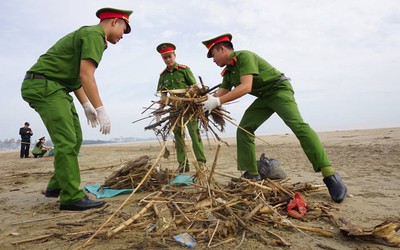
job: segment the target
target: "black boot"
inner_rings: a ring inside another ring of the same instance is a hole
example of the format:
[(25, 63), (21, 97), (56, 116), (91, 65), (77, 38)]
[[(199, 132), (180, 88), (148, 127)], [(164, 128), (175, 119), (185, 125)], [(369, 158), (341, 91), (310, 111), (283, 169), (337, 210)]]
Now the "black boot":
[(253, 181), (261, 181), (261, 176), (259, 174), (255, 175), (253, 175), (246, 171), (241, 177), (242, 178), (243, 178)]
[(42, 193), (46, 196), (44, 197), (51, 198), (58, 198), (60, 194), (61, 190), (62, 189), (48, 189), (48, 188)]
[(81, 199), (77, 201), (65, 204), (60, 204), (60, 210), (61, 210), (81, 211), (94, 208), (98, 208), (102, 207), (105, 203), (104, 201), (96, 200), (90, 200), (87, 195)]
[(260, 181), (262, 180), (260, 175), (259, 174), (255, 175), (250, 174), (247, 170), (246, 172), (244, 172), (240, 178), (232, 178), (231, 180), (235, 182), (236, 182), (240, 181), (241, 177), (243, 179), (247, 179), (251, 181), (256, 181), (254, 182)]
[(323, 180), (327, 187), (331, 197), (334, 202), (340, 203), (345, 197), (347, 193), (347, 189), (344, 183), (338, 173), (333, 174), (335, 175), (328, 176), (323, 179)]

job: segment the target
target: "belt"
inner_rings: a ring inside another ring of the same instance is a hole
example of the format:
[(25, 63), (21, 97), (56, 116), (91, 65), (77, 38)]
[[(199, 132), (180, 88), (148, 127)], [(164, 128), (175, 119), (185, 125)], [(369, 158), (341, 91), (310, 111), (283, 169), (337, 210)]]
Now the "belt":
[(47, 79), (47, 77), (45, 75), (33, 73), (26, 73), (25, 78), (24, 76), (24, 80), (31, 79)]
[(275, 81), (274, 85), (276, 85), (286, 80), (289, 80), (290, 82), (291, 79), (283, 75), (282, 75)]
[(259, 97), (262, 97), (266, 95), (273, 89), (278, 86), (278, 85), (284, 81), (288, 80), (289, 82), (291, 79), (287, 77), (282, 74), (280, 77), (273, 82), (271, 84), (268, 88), (269, 89), (266, 89), (262, 91), (261, 91), (256, 94), (255, 95)]

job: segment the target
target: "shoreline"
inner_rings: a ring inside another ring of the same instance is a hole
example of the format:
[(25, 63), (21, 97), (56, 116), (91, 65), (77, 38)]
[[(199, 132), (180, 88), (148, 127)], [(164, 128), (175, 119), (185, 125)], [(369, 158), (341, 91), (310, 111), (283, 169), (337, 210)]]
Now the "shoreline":
[[(97, 143), (82, 144), (82, 147), (102, 147), (112, 145), (117, 145), (115, 146), (122, 145), (120, 146), (129, 145), (137, 145), (143, 143), (147, 143), (151, 144), (155, 143), (159, 144), (159, 142), (156, 138), (153, 140), (143, 140), (127, 142), (112, 142), (112, 141), (104, 143), (100, 143), (96, 144)], [(324, 135), (328, 135), (336, 133), (345, 133), (360, 132), (364, 131), (366, 134), (373, 131), (384, 130), (398, 129), (399, 127), (384, 127), (382, 128), (357, 129), (343, 130), (338, 130), (326, 131), (316, 132), (320, 137), (324, 137)], [(277, 134), (256, 134), (256, 138), (263, 138), (274, 137), (272, 138), (287, 136), (295, 136), (291, 131), (287, 133)], [(0, 150), (0, 154), (8, 153), (19, 152), (19, 147), (18, 149), (4, 150)], [(220, 136), (221, 139), (231, 141), (235, 139), (235, 136)], [(205, 140), (208, 138), (202, 135), (202, 139)], [(211, 141), (211, 139), (213, 138), (209, 137)]]

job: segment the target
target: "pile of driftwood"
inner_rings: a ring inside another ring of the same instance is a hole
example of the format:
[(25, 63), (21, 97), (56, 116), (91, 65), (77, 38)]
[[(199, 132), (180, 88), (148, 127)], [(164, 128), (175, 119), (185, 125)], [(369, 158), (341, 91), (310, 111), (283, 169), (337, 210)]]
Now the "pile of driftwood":
[[(147, 190), (157, 190), (144, 198), (138, 203), (144, 207), (140, 211), (120, 225), (107, 231), (107, 236), (111, 237), (134, 224), (134, 228), (140, 230), (153, 238), (158, 237), (162, 242), (180, 234), (186, 233), (190, 235), (197, 244), (207, 244), (207, 247), (212, 247), (235, 240), (239, 236), (244, 237), (255, 237), (267, 245), (279, 245), (290, 246), (289, 242), (278, 234), (265, 229), (259, 230), (257, 225), (265, 225), (269, 224), (274, 227), (292, 228), (299, 229), (330, 237), (335, 234), (330, 231), (316, 228), (293, 225), (287, 218), (286, 207), (297, 191), (305, 194), (321, 190), (319, 186), (303, 183), (291, 184), (289, 179), (277, 180), (264, 180), (260, 182), (253, 182), (246, 179), (237, 178), (223, 186), (217, 183), (211, 174), (216, 173), (231, 178), (232, 176), (214, 171), (202, 166), (196, 172), (192, 183), (181, 186), (172, 184), (172, 174), (165, 178), (158, 173), (167, 173), (157, 168), (151, 168), (148, 156), (142, 156), (135, 161), (131, 162), (113, 174), (114, 178), (108, 178), (106, 183), (112, 183), (111, 179), (118, 180), (114, 185), (126, 187), (138, 185), (144, 176), (138, 176), (138, 172), (151, 171), (147, 181), (143, 182)], [(307, 220), (324, 217), (329, 218), (330, 205), (324, 204), (316, 204), (308, 203)], [(152, 182), (159, 187), (161, 183), (166, 183), (161, 188), (149, 188)], [(138, 170), (131, 169), (133, 165), (138, 166)], [(126, 172), (127, 176), (121, 174)], [(188, 174), (187, 178), (192, 178)]]
[[(146, 155), (144, 155), (133, 161), (128, 162), (121, 168), (109, 176), (101, 187), (103, 188), (107, 187), (113, 189), (132, 189), (136, 188), (139, 183), (149, 170), (151, 166), (150, 157)], [(146, 191), (150, 191), (159, 190), (165, 185), (171, 181), (173, 177), (172, 171), (166, 168), (164, 169), (157, 167), (151, 173), (149, 177), (145, 180), (141, 186), (141, 190)]]
[[(137, 247), (170, 247), (172, 239), (182, 235), (179, 242), (187, 246), (197, 244), (211, 248), (234, 241), (239, 249), (245, 238), (254, 238), (266, 245), (291, 246), (290, 241), (283, 236), (279, 234), (279, 230), (295, 230), (327, 237), (335, 237), (335, 232), (318, 227), (301, 226), (295, 221), (325, 220), (338, 227), (344, 235), (355, 238), (391, 246), (400, 246), (400, 237), (395, 236), (400, 227), (400, 220), (389, 220), (384, 222), (372, 229), (364, 229), (353, 225), (350, 221), (343, 218), (335, 218), (330, 212), (332, 208), (328, 203), (314, 203), (306, 200), (307, 212), (302, 219), (291, 218), (286, 207), (299, 192), (305, 197), (312, 192), (317, 192), (321, 190), (319, 186), (308, 183), (291, 183), (289, 179), (273, 180), (266, 180), (255, 182), (214, 171), (202, 166), (193, 177), (189, 175), (185, 176), (195, 181), (189, 183), (185, 181), (183, 186), (172, 184), (174, 176), (167, 170), (151, 167), (149, 156), (142, 156), (114, 173), (114, 179), (131, 180), (130, 186), (136, 186), (142, 184), (148, 190), (156, 190), (140, 200), (141, 210), (117, 226), (102, 231), (101, 237), (112, 237), (122, 230), (135, 228), (136, 232), (151, 237), (143, 237), (143, 241), (139, 242)], [(233, 179), (226, 185), (222, 186), (213, 179), (213, 173)], [(147, 170), (148, 182), (144, 181), (137, 173)], [(153, 182), (158, 188), (149, 187)], [(329, 247), (318, 243), (321, 248)], [(138, 170), (134, 171), (133, 166), (137, 166)], [(123, 185), (118, 180), (116, 185)], [(123, 182), (125, 188), (128, 182)], [(111, 182), (110, 177), (106, 182)]]

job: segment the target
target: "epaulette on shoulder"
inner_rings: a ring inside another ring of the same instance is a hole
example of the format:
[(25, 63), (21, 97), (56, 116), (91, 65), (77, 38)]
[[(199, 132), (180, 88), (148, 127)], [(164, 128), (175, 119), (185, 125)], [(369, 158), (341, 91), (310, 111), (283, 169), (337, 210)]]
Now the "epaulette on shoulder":
[(178, 64), (178, 67), (181, 68), (187, 68), (187, 66), (182, 64)]
[(227, 70), (227, 67), (225, 67), (221, 73), (221, 76), (224, 76)]
[(166, 71), (166, 67), (160, 74), (161, 75)]
[(238, 59), (236, 56), (232, 58), (231, 57), (230, 64), (232, 66), (233, 66), (237, 63)]

